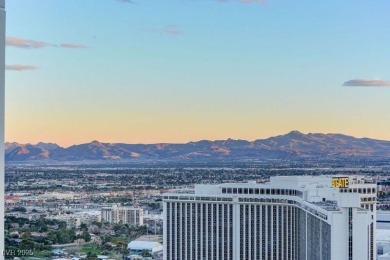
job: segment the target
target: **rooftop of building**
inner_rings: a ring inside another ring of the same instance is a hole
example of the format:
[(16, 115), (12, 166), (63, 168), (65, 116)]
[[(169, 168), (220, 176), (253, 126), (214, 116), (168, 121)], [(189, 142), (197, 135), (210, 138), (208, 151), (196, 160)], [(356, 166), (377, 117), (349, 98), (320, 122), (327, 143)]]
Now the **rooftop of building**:
[(328, 211), (338, 211), (339, 209), (337, 202), (338, 201), (331, 201), (330, 200), (326, 201), (314, 202), (311, 203), (319, 207)]
[[(358, 192), (362, 186), (362, 190), (370, 190), (369, 196), (375, 196), (375, 189), (376, 185), (371, 182), (365, 183), (365, 176), (278, 176), (271, 177), (269, 182), (265, 183), (258, 183), (255, 181), (251, 181), (244, 183), (205, 184), (195, 185), (195, 193), (169, 193), (165, 194), (164, 199), (183, 200), (220, 201), (230, 201), (268, 203), (287, 203), (298, 204), (303, 207), (310, 208), (321, 213), (332, 211), (339, 211), (341, 207), (353, 207), (360, 208), (361, 204), (361, 197), (367, 194), (362, 195)], [(353, 189), (350, 188), (353, 184)], [(349, 189), (348, 192), (344, 190)]]
[(141, 236), (134, 240), (135, 241), (141, 241), (154, 242), (158, 242), (162, 243), (162, 239), (163, 239), (162, 235), (144, 235), (142, 236)]
[(390, 243), (390, 229), (383, 229), (377, 228), (376, 231), (376, 241), (379, 242), (385, 242)]
[[(201, 193), (214, 194), (219, 194), (224, 188), (228, 189), (230, 188), (245, 189), (256, 188), (268, 190), (276, 189), (279, 190), (289, 190), (302, 191), (317, 190), (323, 188), (330, 188), (336, 190), (343, 188), (375, 188), (376, 184), (363, 176), (338, 176), (340, 175), (333, 176), (327, 175), (325, 176), (277, 176), (271, 177), (269, 182), (265, 182), (258, 183), (255, 181), (251, 181), (239, 183), (226, 183), (214, 185), (208, 184), (199, 184), (195, 185), (195, 194)], [(185, 190), (186, 191), (179, 192), (175, 191), (175, 193), (192, 193)], [(237, 192), (237, 194), (251, 194), (243, 192)], [(223, 192), (226, 193), (236, 193), (234, 192)], [(272, 194), (276, 196), (280, 194)]]
[(158, 242), (150, 241), (141, 241), (133, 240), (135, 241), (131, 241), (128, 245), (128, 248), (132, 250), (150, 250), (154, 248), (162, 247), (162, 244)]

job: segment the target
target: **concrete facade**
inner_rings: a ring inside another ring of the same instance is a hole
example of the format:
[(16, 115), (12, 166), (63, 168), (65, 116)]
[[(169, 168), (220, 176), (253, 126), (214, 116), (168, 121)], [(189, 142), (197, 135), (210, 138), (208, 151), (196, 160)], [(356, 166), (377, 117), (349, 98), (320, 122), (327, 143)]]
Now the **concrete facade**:
[[(349, 260), (376, 259), (375, 242), (375, 232), (371, 229), (375, 222), (374, 212), (364, 206), (370, 197), (370, 203), (376, 203), (376, 185), (361, 177), (330, 176), (322, 177), (298, 176), (296, 177), (272, 177), (269, 183), (259, 184), (254, 182), (213, 185), (196, 185), (194, 193), (178, 193), (164, 194), (164, 259), (232, 259), (295, 259), (308, 260), (313, 259), (332, 260), (345, 259)], [(332, 186), (333, 181), (338, 187)]]

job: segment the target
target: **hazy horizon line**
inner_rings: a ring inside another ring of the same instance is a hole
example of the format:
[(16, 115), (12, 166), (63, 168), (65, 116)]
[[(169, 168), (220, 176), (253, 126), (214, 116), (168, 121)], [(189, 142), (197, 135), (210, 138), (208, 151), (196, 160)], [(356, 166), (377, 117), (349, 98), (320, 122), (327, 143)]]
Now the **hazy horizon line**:
[(123, 144), (144, 145), (153, 145), (176, 144), (183, 144), (194, 143), (204, 141), (216, 142), (217, 141), (225, 141), (229, 140), (253, 142), (259, 140), (263, 140), (275, 137), (287, 135), (293, 133), (297, 133), (305, 135), (315, 134), (332, 135), (341, 135), (348, 136), (359, 139), (363, 139), (365, 138), (382, 141), (390, 141), (390, 140), (380, 139), (375, 138), (366, 136), (360, 137), (349, 134), (337, 133), (332, 132), (328, 133), (316, 132), (304, 132), (296, 130), (292, 130), (284, 134), (280, 134), (274, 135), (264, 138), (259, 138), (251, 140), (238, 138), (214, 139), (202, 139), (180, 142), (125, 142), (119, 141), (121, 142), (110, 142), (100, 141), (96, 139), (79, 143), (75, 143), (70, 145), (59, 145), (58, 143), (50, 141), (26, 142), (10, 141), (6, 141), (5, 144), (10, 144), (15, 143), (23, 145), (38, 145), (39, 143), (50, 144), (54, 144), (59, 146), (63, 148), (68, 148), (68, 147), (96, 142), (103, 144)]

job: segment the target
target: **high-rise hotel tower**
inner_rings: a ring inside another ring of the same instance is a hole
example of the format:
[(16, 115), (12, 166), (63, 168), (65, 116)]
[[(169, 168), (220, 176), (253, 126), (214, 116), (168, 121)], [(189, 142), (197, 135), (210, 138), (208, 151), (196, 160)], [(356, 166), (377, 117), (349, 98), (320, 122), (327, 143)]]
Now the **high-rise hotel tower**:
[[(0, 0), (0, 195), (2, 199), (0, 201), (1, 205), (0, 206), (0, 230), (4, 230), (4, 184), (5, 180), (4, 171), (4, 104), (5, 82), (5, 0)], [(4, 232), (0, 232), (0, 253), (3, 254), (4, 250)]]
[(232, 183), (216, 185), (195, 185), (195, 191), (184, 193), (172, 193), (164, 194), (164, 260), (200, 260), (204, 259), (239, 260), (251, 259), (258, 260), (284, 259), (305, 260), (376, 260), (375, 233), (376, 184), (365, 179), (361, 176), (315, 176), (294, 176), (292, 177), (271, 177), (269, 183), (259, 184), (254, 182), (244, 183)]

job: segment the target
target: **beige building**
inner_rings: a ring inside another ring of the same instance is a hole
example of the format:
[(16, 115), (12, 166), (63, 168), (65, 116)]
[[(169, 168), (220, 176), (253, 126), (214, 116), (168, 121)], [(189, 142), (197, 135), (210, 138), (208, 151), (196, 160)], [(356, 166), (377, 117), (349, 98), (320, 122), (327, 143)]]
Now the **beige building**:
[(101, 212), (101, 216), (102, 222), (115, 223), (120, 223), (135, 226), (143, 225), (143, 221), (144, 213), (142, 208), (136, 207), (124, 206), (120, 207), (122, 206), (113, 205), (115, 206), (102, 208)]

